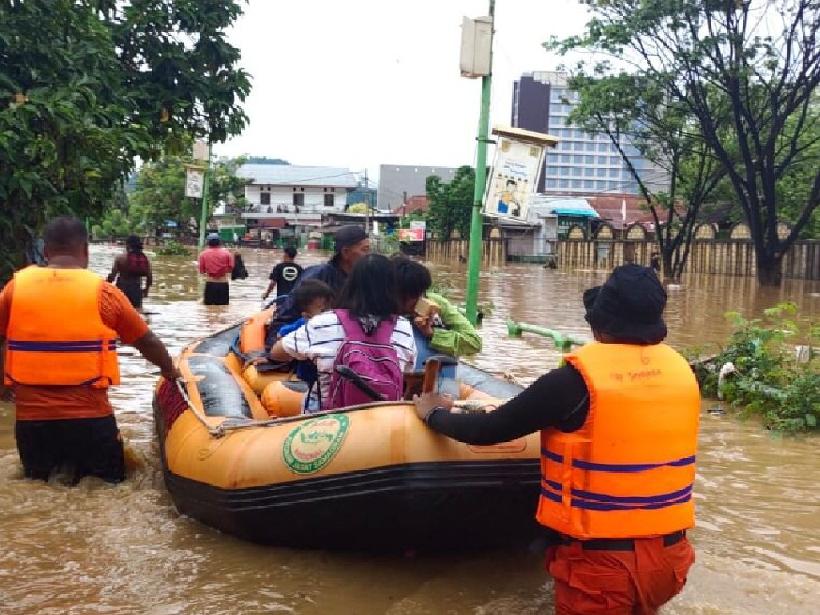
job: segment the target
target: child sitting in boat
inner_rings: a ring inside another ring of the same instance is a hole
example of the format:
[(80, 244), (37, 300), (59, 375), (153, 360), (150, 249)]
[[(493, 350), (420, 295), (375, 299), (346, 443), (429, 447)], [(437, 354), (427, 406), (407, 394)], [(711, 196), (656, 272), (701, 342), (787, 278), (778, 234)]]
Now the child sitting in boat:
[[(305, 281), (292, 292), (294, 305), (302, 316), (292, 323), (281, 326), (276, 337), (280, 339), (302, 328), (311, 318), (328, 310), (331, 306), (334, 296), (333, 290), (325, 283), (317, 279), (310, 279)], [(295, 374), (298, 378), (307, 384), (312, 390), (317, 381), (318, 375), (315, 363), (310, 360), (296, 362)], [(318, 400), (315, 396), (307, 395), (305, 403), (305, 412), (314, 412), (320, 410)]]
[[(388, 400), (400, 399), (403, 391), (402, 373), (415, 362), (416, 348), (410, 322), (397, 314), (394, 267), (385, 256), (371, 254), (361, 258), (353, 268), (338, 301), (339, 309), (321, 314), (312, 318), (302, 327), (284, 336), (274, 344), (269, 356), (273, 361), (284, 362), (292, 359), (316, 361), (319, 387), (314, 387), (312, 395), (317, 394), (318, 405), (324, 410), (356, 403), (344, 395), (337, 395), (339, 390), (351, 390), (345, 386), (338, 389), (337, 355), (342, 348), (351, 343), (359, 344), (364, 351), (360, 355), (368, 353), (367, 347), (390, 350), (393, 357), (390, 361), (382, 356), (379, 361), (383, 367), (389, 363), (397, 366), (392, 375), (395, 382), (379, 382), (373, 386), (382, 398)], [(371, 385), (378, 380), (370, 378)], [(315, 407), (316, 400), (310, 405)], [(306, 279), (299, 288), (306, 284)]]

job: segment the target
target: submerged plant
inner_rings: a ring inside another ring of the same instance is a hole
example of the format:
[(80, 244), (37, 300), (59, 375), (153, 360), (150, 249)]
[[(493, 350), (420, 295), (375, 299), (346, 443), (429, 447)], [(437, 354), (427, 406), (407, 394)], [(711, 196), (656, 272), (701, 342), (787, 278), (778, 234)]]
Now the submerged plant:
[[(714, 369), (700, 371), (704, 395), (721, 397), (748, 413), (759, 414), (767, 427), (778, 431), (797, 432), (817, 429), (820, 418), (820, 361), (811, 344), (817, 340), (818, 326), (812, 323), (804, 332), (797, 323), (797, 307), (792, 303), (782, 303), (765, 311), (762, 319), (747, 319), (735, 312), (726, 314), (734, 328), (727, 345), (710, 362)], [(734, 367), (733, 373), (719, 382), (718, 374), (721, 367), (730, 362)], [(807, 337), (808, 352), (798, 356), (795, 346), (796, 341)]]

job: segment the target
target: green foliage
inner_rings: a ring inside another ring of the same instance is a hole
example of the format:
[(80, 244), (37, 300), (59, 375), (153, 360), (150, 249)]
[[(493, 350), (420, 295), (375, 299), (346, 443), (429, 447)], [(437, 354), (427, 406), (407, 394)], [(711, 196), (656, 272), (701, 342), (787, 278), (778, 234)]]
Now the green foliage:
[(750, 413), (761, 415), (766, 426), (772, 429), (791, 432), (817, 429), (817, 424), (820, 417), (820, 361), (817, 356), (810, 356), (808, 362), (798, 362), (793, 345), (802, 334), (808, 337), (810, 347), (818, 332), (815, 324), (802, 332), (796, 321), (796, 306), (790, 302), (765, 310), (763, 319), (748, 320), (734, 312), (727, 314), (733, 326), (733, 332), (726, 347), (710, 362), (713, 367), (700, 373), (704, 395), (718, 396), (718, 369), (730, 361), (736, 368), (736, 373), (727, 376), (722, 384), (720, 392), (726, 400)]
[(188, 249), (185, 245), (173, 240), (165, 243), (155, 251), (157, 255), (164, 256), (184, 256), (190, 254)]
[(289, 165), (290, 163), (286, 160), (275, 158), (269, 158), (265, 156), (249, 156), (246, 161), (249, 164), (256, 164), (279, 165)]
[(428, 230), (434, 231), (438, 239), (449, 239), (454, 230), (458, 230), (462, 238), (467, 238), (469, 233), (471, 214), (474, 197), (475, 179), (475, 170), (469, 166), (462, 166), (456, 172), (452, 180), (448, 183), (443, 181), (437, 176), (429, 176), (426, 181), (426, 193), (429, 205), (426, 216), (428, 223)]
[(399, 219), (399, 228), (410, 228), (411, 222), (418, 221), (423, 221), (427, 220), (427, 213), (423, 211), (414, 211), (404, 216)]
[(352, 204), (347, 207), (346, 213), (355, 214), (363, 214), (367, 213), (367, 203), (362, 202)]
[[(130, 225), (147, 233), (165, 226), (167, 221), (175, 221), (178, 229), (188, 229), (191, 222), (197, 229), (201, 216), (202, 200), (185, 197), (185, 164), (194, 164), (190, 156), (166, 155), (159, 160), (142, 166), (137, 177), (136, 188), (128, 197), (128, 206), (126, 217)], [(247, 205), (244, 195), (244, 188), (249, 180), (236, 176), (236, 169), (244, 163), (244, 158), (218, 160), (212, 163), (210, 173), (209, 210), (213, 210), (214, 204), (224, 202), (228, 211), (243, 212)], [(109, 211), (104, 220), (117, 212)]]
[(217, 143), (241, 131), (247, 120), (239, 105), (250, 89), (248, 74), (236, 67), (240, 51), (225, 42), (225, 31), (241, 13), (239, 1), (231, 0), (196, 2), (189, 0), (16, 0), (0, 3), (0, 259), (0, 282), (24, 262), (24, 253), (49, 217), (64, 213), (97, 218), (131, 170), (136, 157), (154, 161), (163, 150), (174, 151), (190, 134), (207, 135)]
[[(700, 210), (707, 200), (714, 198), (721, 185), (725, 186), (725, 172), (715, 159), (714, 153), (703, 138), (697, 120), (686, 105), (674, 101), (670, 102), (664, 98), (661, 80), (625, 73), (608, 74), (609, 64), (603, 63), (596, 67), (594, 76), (585, 74), (582, 66), (569, 82), (570, 87), (579, 94), (579, 100), (570, 117), (571, 123), (583, 126), (588, 132), (605, 134), (616, 148), (637, 184), (655, 223), (657, 242), (664, 265), (663, 272), (666, 279), (679, 280), (686, 265)], [(633, 166), (634, 149), (653, 164), (647, 169)], [(659, 180), (658, 174), (668, 174), (668, 182)]]
[[(814, 213), (820, 204), (820, 171), (816, 149), (820, 136), (820, 122), (816, 94), (820, 81), (819, 41), (820, 5), (816, 0), (759, 0), (716, 2), (697, 0), (583, 0), (591, 12), (583, 35), (550, 41), (546, 46), (564, 53), (580, 51), (594, 57), (612, 57), (619, 66), (629, 66), (628, 71), (615, 70), (607, 61), (596, 64), (594, 74), (602, 76), (625, 76), (635, 83), (634, 93), (621, 89), (619, 93), (642, 114), (644, 98), (648, 107), (681, 109), (695, 119), (698, 137), (713, 153), (731, 186), (732, 201), (739, 206), (749, 226), (755, 247), (758, 281), (769, 286), (779, 284), (781, 259), (805, 227), (818, 221)], [(777, 223), (790, 220), (794, 231), (784, 239), (776, 234)]]

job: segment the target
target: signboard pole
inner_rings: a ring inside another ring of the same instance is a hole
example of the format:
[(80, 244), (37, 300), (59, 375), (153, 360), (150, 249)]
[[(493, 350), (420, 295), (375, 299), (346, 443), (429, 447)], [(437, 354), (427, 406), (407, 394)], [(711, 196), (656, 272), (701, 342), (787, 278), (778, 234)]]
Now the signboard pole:
[(468, 274), (466, 296), (466, 316), (471, 323), (476, 324), (477, 320), (477, 307), (479, 278), (482, 256), (482, 227), (483, 223), (482, 208), (486, 179), (486, 165), (492, 72), (492, 40), (494, 25), (495, 0), (490, 0), (489, 7), (489, 14), (491, 22), (490, 55), (490, 74), (482, 76), (482, 92), (478, 132), (475, 177), (474, 200), (471, 218), (469, 250)]
[(207, 160), (205, 166), (202, 197), (201, 202), (202, 208), (199, 229), (199, 238), (198, 245), (200, 250), (203, 249), (205, 242), (206, 227), (209, 216), (208, 213), (208, 202), (210, 178), (211, 148), (210, 139), (207, 148)]

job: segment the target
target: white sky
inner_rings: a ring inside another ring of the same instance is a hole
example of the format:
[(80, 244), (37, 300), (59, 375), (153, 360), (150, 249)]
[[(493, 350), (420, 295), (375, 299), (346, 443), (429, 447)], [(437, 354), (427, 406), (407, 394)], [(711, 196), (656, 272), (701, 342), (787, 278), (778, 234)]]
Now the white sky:
[[(340, 166), (359, 172), (366, 167), (375, 179), (380, 163), (455, 166), (473, 163), (480, 98), (480, 81), (461, 78), (458, 67), (462, 16), (476, 17), (487, 13), (488, 0), (251, 0), (229, 38), (242, 51), (242, 65), (252, 76), (252, 91), (244, 105), (250, 121), (243, 134), (215, 148), (217, 155), (249, 154), (283, 158), (294, 164)], [(523, 72), (554, 69), (563, 61), (540, 47), (551, 35), (564, 36), (580, 32), (586, 20), (585, 10), (574, 0), (497, 0), (491, 124), (509, 124), (512, 83)]]

